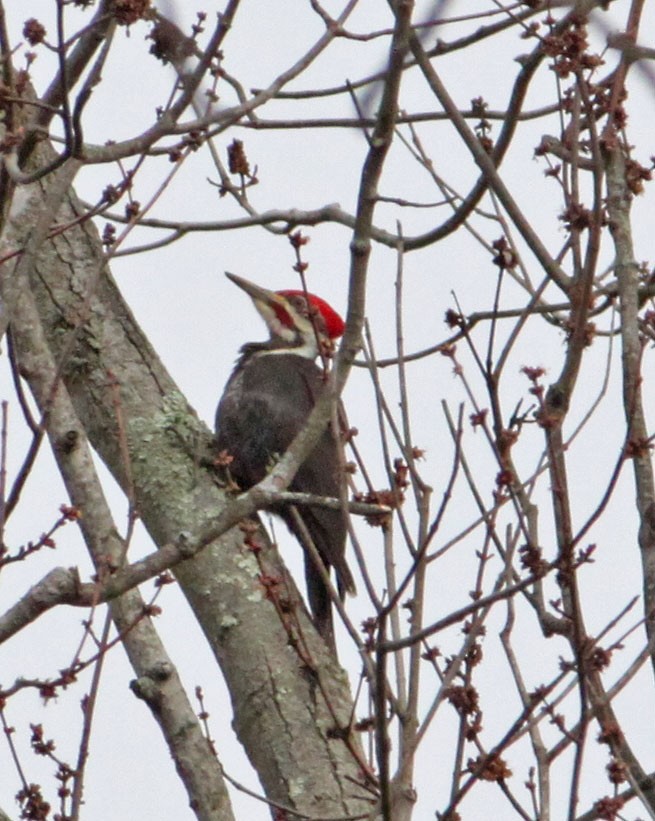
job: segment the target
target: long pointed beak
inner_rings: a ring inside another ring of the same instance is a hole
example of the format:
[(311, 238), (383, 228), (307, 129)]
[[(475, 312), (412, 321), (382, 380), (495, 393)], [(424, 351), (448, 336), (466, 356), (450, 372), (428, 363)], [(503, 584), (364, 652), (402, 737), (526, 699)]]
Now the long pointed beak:
[(283, 298), (273, 291), (261, 287), (252, 282), (232, 273), (226, 271), (225, 274), (231, 281), (243, 290), (255, 301), (259, 301), (269, 305), (279, 304), (284, 304)]
[[(272, 338), (281, 337), (287, 342), (291, 341), (298, 329), (301, 318), (293, 309), (284, 294), (266, 289), (232, 273), (226, 272), (227, 277), (250, 296), (254, 306), (265, 322)], [(307, 324), (308, 320), (301, 320)]]

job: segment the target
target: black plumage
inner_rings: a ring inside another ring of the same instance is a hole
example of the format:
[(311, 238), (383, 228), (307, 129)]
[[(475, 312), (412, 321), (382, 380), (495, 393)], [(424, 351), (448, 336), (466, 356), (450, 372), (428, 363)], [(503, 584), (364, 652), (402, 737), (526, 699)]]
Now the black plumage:
[[(308, 416), (325, 387), (324, 374), (308, 353), (308, 339), (302, 316), (290, 310), (290, 316), (301, 328), (294, 326), (296, 337), (283, 337), (275, 333), (260, 302), (254, 301), (271, 329), (271, 339), (264, 343), (250, 343), (241, 348), (241, 355), (227, 384), (216, 414), (216, 449), (231, 454), (230, 475), (244, 491), (261, 480), (303, 427)], [(295, 508), (327, 570), (334, 567), (339, 594), (356, 592), (353, 578), (345, 558), (347, 528), (342, 511), (323, 507), (302, 505)], [(290, 483), (290, 490), (339, 499), (343, 480), (340, 436), (329, 425)], [(329, 644), (334, 645), (331, 600), (320, 573), (306, 546), (306, 538), (289, 506), (279, 505), (272, 511), (280, 515), (305, 549), (305, 572), (309, 604), (316, 627)], [(260, 289), (262, 293), (285, 299), (290, 292), (281, 292), (285, 297)], [(293, 307), (298, 308), (300, 298), (295, 294)], [(244, 289), (243, 280), (234, 278)], [(302, 350), (302, 354), (294, 353), (294, 349)]]

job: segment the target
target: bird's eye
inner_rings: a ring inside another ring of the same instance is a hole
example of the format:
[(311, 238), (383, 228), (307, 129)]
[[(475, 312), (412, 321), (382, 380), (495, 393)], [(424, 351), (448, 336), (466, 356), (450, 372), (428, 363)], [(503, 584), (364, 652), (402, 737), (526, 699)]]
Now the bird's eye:
[(310, 319), (317, 331), (320, 335), (327, 336), (327, 329), (325, 319), (319, 308), (310, 302), (302, 294), (294, 294), (288, 297), (290, 305), (299, 315)]
[(308, 316), (308, 309), (307, 302), (303, 296), (298, 295), (294, 295), (291, 300), (293, 308), (299, 313), (304, 316)]

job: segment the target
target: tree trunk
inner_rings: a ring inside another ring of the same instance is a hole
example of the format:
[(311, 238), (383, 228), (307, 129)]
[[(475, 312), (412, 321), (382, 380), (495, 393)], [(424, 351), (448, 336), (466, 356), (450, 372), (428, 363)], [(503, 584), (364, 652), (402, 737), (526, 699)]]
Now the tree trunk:
[[(132, 493), (140, 516), (157, 546), (188, 539), (209, 526), (227, 500), (197, 455), (209, 452), (212, 435), (190, 407), (162, 365), (121, 296), (109, 273), (97, 229), (89, 220), (74, 225), (39, 244), (32, 259), (27, 252), (43, 212), (53, 204), (47, 200), (53, 177), (48, 178), (17, 189), (2, 245), (27, 251), (2, 267), (12, 269), (25, 259), (42, 325), (64, 383), (90, 441), (126, 493)], [(269, 546), (256, 556), (244, 543), (244, 534), (236, 527), (175, 568), (175, 574), (220, 665), (231, 694), (235, 729), (258, 773), (268, 798), (307, 816), (340, 816), (365, 812), (370, 805), (357, 785), (363, 772), (357, 744), (346, 730), (352, 709), (347, 677), (316, 635), (294, 588), (292, 594), (303, 637), (293, 644), (260, 580), (262, 561), (268, 574), (283, 575), (277, 554)], [(84, 215), (84, 209), (69, 189), (54, 211), (51, 224), (69, 225)], [(43, 164), (52, 154), (41, 146), (37, 162)], [(122, 440), (127, 442), (128, 465), (124, 459)], [(121, 399), (116, 404), (116, 385)]]

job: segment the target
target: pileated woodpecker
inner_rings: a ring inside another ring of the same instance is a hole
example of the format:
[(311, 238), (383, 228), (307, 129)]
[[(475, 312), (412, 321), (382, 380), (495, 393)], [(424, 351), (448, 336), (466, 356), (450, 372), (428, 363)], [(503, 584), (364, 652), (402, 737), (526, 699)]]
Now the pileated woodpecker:
[[(269, 291), (228, 272), (228, 277), (248, 294), (267, 325), (270, 336), (269, 341), (245, 344), (220, 401), (216, 415), (216, 446), (218, 452), (226, 451), (232, 458), (229, 467), (230, 475), (244, 491), (259, 482), (300, 432), (325, 385), (324, 372), (314, 363), (321, 347), (340, 336), (344, 329), (343, 320), (325, 301), (314, 295), (297, 290)], [(281, 516), (305, 550), (305, 572), (309, 604), (317, 630), (330, 645), (334, 646), (331, 604), (328, 591), (307, 547), (308, 533), (327, 570), (334, 567), (340, 596), (356, 592), (353, 578), (345, 559), (346, 525), (341, 511), (315, 506), (292, 507), (281, 505), (273, 511)], [(329, 426), (290, 483), (289, 490), (339, 498), (343, 478), (340, 455), (339, 433)]]

